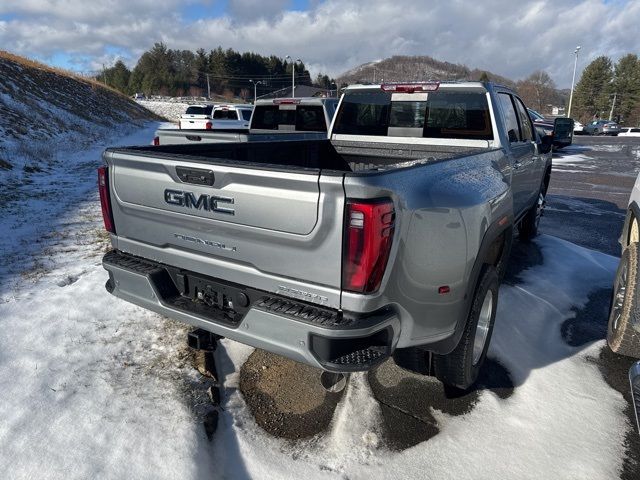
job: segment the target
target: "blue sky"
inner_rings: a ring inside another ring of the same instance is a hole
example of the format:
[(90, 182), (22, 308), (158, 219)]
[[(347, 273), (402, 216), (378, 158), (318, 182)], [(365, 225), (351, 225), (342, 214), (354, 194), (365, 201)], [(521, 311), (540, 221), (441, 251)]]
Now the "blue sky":
[(578, 72), (598, 55), (610, 55), (614, 60), (626, 53), (640, 53), (640, 36), (637, 31), (640, 20), (640, 0), (482, 0), (433, 0), (426, 2), (406, 0), (104, 0), (95, 3), (83, 0), (0, 0), (0, 48), (72, 70), (91, 72), (122, 58), (131, 68), (143, 52), (160, 40), (173, 49), (224, 48), (302, 58), (314, 75), (319, 72), (337, 75), (360, 64), (396, 55), (428, 55), (438, 59), (491, 71), (518, 80), (539, 69), (547, 71), (561, 88), (570, 85), (575, 45), (581, 45)]

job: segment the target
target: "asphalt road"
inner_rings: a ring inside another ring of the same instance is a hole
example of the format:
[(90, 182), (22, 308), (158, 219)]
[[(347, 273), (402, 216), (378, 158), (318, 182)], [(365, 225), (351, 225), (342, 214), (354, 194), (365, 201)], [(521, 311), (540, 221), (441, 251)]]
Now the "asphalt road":
[[(556, 236), (582, 246), (619, 257), (618, 237), (622, 229), (628, 197), (640, 168), (640, 138), (606, 137), (581, 137), (574, 137), (574, 145), (554, 153), (554, 162), (546, 212), (541, 224), (541, 233)], [(451, 415), (461, 415), (473, 409), (480, 391), (490, 389), (501, 398), (508, 398), (514, 391), (507, 369), (490, 359), (484, 367), (476, 389), (465, 395), (454, 397), (433, 378), (417, 375), (401, 368), (390, 360), (368, 373), (367, 377), (373, 393), (381, 408), (385, 441), (390, 448), (402, 450), (428, 440), (438, 433), (437, 423), (430, 413), (430, 406)], [(310, 437), (326, 429), (335, 408), (341, 394), (328, 394), (320, 389), (301, 387), (306, 382), (318, 382), (319, 371), (287, 361), (262, 351), (256, 351), (243, 367), (241, 373), (241, 388), (257, 422), (272, 434), (290, 439)], [(576, 347), (605, 337), (610, 294), (609, 288), (591, 294), (588, 304), (563, 326), (562, 333), (567, 343)], [(608, 383), (623, 394), (628, 402), (627, 414), (631, 423), (635, 421), (629, 395), (627, 373), (632, 360), (614, 354), (604, 347), (599, 358), (595, 359)], [(535, 245), (515, 242), (505, 282), (514, 285), (519, 283), (519, 273), (526, 268), (543, 262), (542, 253)], [(628, 456), (621, 479), (640, 479), (640, 443), (638, 435), (632, 432), (627, 437)], [(268, 378), (295, 378), (293, 382), (274, 390)], [(305, 390), (305, 395), (295, 394)]]

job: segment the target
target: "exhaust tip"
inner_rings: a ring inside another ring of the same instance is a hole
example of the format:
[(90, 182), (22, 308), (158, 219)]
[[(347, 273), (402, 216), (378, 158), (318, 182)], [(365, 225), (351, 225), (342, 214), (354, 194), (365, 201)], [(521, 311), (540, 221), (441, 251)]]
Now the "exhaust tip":
[(343, 373), (338, 373), (323, 371), (320, 376), (320, 382), (323, 388), (327, 391), (333, 393), (338, 393), (345, 389), (347, 378)]

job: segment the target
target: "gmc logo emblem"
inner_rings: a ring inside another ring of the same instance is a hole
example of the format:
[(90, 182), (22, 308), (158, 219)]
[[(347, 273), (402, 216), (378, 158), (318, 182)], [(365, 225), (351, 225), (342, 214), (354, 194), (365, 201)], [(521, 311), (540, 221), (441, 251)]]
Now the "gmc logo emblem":
[(235, 215), (235, 209), (224, 205), (234, 205), (234, 199), (229, 197), (212, 196), (203, 194), (196, 197), (195, 193), (169, 189), (164, 190), (164, 199), (167, 204), (199, 210), (203, 210), (232, 215)]

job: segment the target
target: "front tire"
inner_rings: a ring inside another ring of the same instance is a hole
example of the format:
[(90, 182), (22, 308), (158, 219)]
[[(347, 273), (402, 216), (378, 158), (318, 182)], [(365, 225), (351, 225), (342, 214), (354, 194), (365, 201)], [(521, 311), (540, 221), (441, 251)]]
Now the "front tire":
[(497, 272), (493, 266), (485, 265), (473, 299), (472, 304), (461, 339), (455, 349), (447, 355), (433, 355), (433, 364), (436, 377), (446, 386), (461, 390), (468, 390), (477, 380), (481, 366), (484, 362), (494, 326), (497, 305), (499, 284)]
[(640, 305), (638, 301), (640, 274), (639, 276), (640, 243), (631, 243), (623, 252), (618, 267), (615, 278), (607, 332), (607, 342), (612, 352), (631, 357), (640, 358), (640, 334), (633, 326), (633, 322), (640, 322)]

